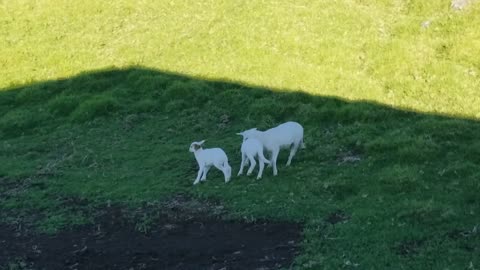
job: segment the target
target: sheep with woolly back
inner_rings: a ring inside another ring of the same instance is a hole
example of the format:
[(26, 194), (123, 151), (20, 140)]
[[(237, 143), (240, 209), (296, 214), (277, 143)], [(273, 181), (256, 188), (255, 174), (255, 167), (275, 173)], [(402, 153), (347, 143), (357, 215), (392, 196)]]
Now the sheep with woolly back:
[(206, 142), (203, 140), (199, 142), (192, 142), (190, 146), (189, 151), (193, 153), (198, 164), (199, 170), (196, 178), (193, 184), (195, 185), (202, 181), (206, 181), (207, 174), (210, 168), (213, 166), (223, 172), (225, 179), (225, 183), (229, 182), (231, 177), (231, 168), (228, 162), (228, 158), (225, 152), (220, 148), (215, 148), (203, 149), (203, 144)]
[(286, 164), (286, 166), (290, 166), (292, 160), (299, 148), (306, 148), (303, 140), (304, 130), (302, 126), (299, 123), (290, 121), (279, 125), (265, 131), (260, 131), (256, 128), (254, 128), (241, 132), (244, 138), (244, 141), (250, 138), (254, 138), (258, 139), (266, 150), (271, 153), (270, 163), (273, 168), (273, 175), (277, 175), (278, 171), (276, 163), (280, 150), (284, 148), (290, 148), (290, 154)]
[[(237, 176), (243, 174), (244, 165), (248, 165), (248, 161), (250, 162), (250, 166), (247, 172), (247, 176), (251, 175), (252, 172), (256, 165), (255, 157), (258, 157), (259, 167), (259, 171), (256, 179), (260, 179), (262, 176), (264, 168), (264, 164), (270, 164), (270, 162), (264, 157), (263, 152), (263, 145), (257, 138), (252, 138), (244, 139), (241, 146), (241, 153), (242, 157), (241, 162), (240, 169)], [(237, 135), (245, 136), (241, 133), (237, 133)]]

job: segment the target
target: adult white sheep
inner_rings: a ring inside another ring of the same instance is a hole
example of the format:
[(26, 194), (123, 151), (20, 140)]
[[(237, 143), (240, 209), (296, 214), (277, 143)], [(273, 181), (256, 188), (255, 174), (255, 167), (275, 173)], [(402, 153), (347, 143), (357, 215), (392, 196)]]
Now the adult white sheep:
[(242, 132), (245, 140), (251, 138), (257, 138), (262, 144), (265, 149), (271, 153), (271, 157), (270, 162), (273, 168), (273, 176), (278, 174), (276, 163), (280, 149), (290, 147), (290, 154), (286, 166), (290, 165), (293, 157), (296, 153), (299, 147), (305, 148), (305, 145), (303, 141), (304, 129), (299, 123), (290, 121), (279, 125), (265, 131), (259, 131), (256, 127)]
[(225, 183), (229, 182), (231, 177), (231, 168), (228, 163), (228, 159), (226, 154), (221, 148), (217, 148), (203, 149), (203, 145), (206, 140), (203, 140), (199, 142), (192, 142), (189, 149), (190, 152), (194, 153), (197, 162), (199, 167), (197, 177), (193, 184), (195, 185), (199, 183), (199, 181), (205, 181), (208, 172), (212, 165), (218, 169), (223, 172), (225, 179)]
[[(258, 157), (259, 167), (259, 171), (256, 179), (260, 179), (262, 176), (264, 168), (264, 164), (270, 164), (270, 162), (264, 157), (263, 152), (263, 145), (258, 139), (254, 138), (247, 138), (249, 139), (244, 139), (241, 146), (241, 150), (242, 158), (239, 173), (238, 171), (238, 176), (243, 174), (243, 170), (245, 165), (250, 161), (250, 166), (247, 172), (248, 177), (251, 174), (256, 165), (255, 157)], [(243, 133), (237, 133), (237, 135), (243, 135)]]

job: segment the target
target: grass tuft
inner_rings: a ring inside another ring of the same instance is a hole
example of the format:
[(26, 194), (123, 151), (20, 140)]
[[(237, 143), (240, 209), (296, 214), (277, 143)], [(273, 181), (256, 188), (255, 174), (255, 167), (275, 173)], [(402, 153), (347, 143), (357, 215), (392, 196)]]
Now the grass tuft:
[(121, 107), (117, 100), (111, 96), (107, 95), (96, 95), (91, 98), (79, 104), (77, 108), (72, 112), (71, 117), (73, 121), (81, 122), (91, 120), (97, 117), (106, 116), (110, 115), (116, 112)]

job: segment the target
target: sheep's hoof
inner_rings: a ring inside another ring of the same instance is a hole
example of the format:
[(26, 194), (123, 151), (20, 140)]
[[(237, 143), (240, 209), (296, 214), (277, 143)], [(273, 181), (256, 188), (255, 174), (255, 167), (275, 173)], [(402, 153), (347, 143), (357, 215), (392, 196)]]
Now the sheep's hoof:
[(200, 181), (194, 181), (193, 185), (197, 185), (199, 182)]
[(243, 175), (242, 174), (242, 173), (238, 173), (237, 176)]
[(263, 177), (259, 176), (255, 179), (259, 180)]

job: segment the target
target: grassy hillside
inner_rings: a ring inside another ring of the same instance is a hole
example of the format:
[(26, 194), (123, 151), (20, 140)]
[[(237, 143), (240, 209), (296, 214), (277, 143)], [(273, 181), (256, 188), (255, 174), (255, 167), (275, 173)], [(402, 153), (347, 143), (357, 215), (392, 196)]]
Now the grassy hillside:
[[(477, 266), (480, 236), (476, 230), (480, 208), (478, 200), (480, 169), (479, 122), (406, 112), (367, 102), (350, 103), (337, 99), (248, 87), (236, 84), (204, 81), (152, 70), (138, 68), (91, 73), (65, 80), (48, 82), (2, 92), (0, 97), (2, 141), (0, 169), (2, 173), (2, 218), (11, 223), (33, 225), (44, 231), (55, 232), (66, 226), (90, 222), (94, 205), (104, 204), (108, 201), (136, 206), (145, 203), (153, 203), (180, 192), (202, 197), (220, 199), (227, 207), (232, 216), (249, 220), (265, 218), (300, 221), (306, 224), (304, 250), (298, 261), (299, 269), (339, 268), (359, 264), (366, 268), (402, 267), (420, 269), (450, 266), (463, 267), (472, 262)], [(207, 147), (221, 146), (228, 153), (235, 175), (240, 163), (239, 146), (241, 139), (234, 133), (254, 126), (264, 129), (286, 120), (296, 120), (304, 124), (307, 149), (299, 152), (290, 168), (284, 168), (288, 152), (282, 152), (279, 159), (280, 172), (277, 178), (267, 169), (263, 180), (257, 181), (252, 178), (236, 177), (226, 186), (219, 171), (210, 171), (208, 183), (195, 187), (191, 186), (198, 169), (188, 147), (191, 141), (207, 139)], [(83, 204), (64, 207), (71, 197)]]
[[(315, 95), (337, 96), (351, 100), (370, 100), (394, 106), (422, 111), (473, 117), (480, 117), (480, 100), (474, 97), (479, 86), (479, 67), (478, 52), (480, 48), (480, 5), (474, 3), (464, 11), (452, 11), (449, 0), (425, 1), (359, 0), (325, 1), (283, 1), (282, 5), (275, 1), (140, 1), (122, 0), (113, 2), (89, 1), (42, 0), (38, 1), (3, 1), (0, 5), (0, 32), (2, 37), (0, 49), (0, 87), (71, 76), (87, 70), (138, 65), (205, 78), (237, 81), (253, 85), (289, 89), (299, 89)], [(422, 22), (430, 21), (429, 28), (422, 27)]]
[[(95, 206), (111, 202), (135, 206), (158, 201), (178, 193), (221, 200), (233, 217), (251, 220), (262, 218), (299, 221), (305, 224), (303, 249), (295, 264), (297, 269), (469, 269), (479, 268), (480, 263), (479, 204), (480, 150), (480, 109), (478, 95), (480, 60), (479, 4), (458, 12), (450, 10), (448, 0), (425, 3), (418, 1), (324, 1), (317, 4), (296, 1), (279, 3), (271, 1), (237, 3), (224, 1), (161, 1), (151, 2), (117, 1), (112, 4), (94, 1), (21, 1), (2, 3), (0, 11), (0, 79), (0, 218), (11, 224), (32, 225), (42, 231), (54, 233), (68, 226), (90, 222)], [(261, 181), (237, 176), (226, 186), (219, 171), (210, 171), (207, 183), (193, 188), (197, 167), (188, 147), (193, 140), (207, 139), (207, 147), (221, 146), (228, 153), (235, 175), (240, 163), (240, 138), (234, 133), (253, 127), (264, 129), (288, 120), (296, 120), (304, 125), (307, 148), (298, 153), (289, 169), (285, 167), (287, 151), (280, 154), (278, 177), (273, 177), (267, 168)], [(68, 197), (83, 202), (77, 206), (64, 207)], [(427, 29), (420, 26), (425, 20), (432, 21)]]

